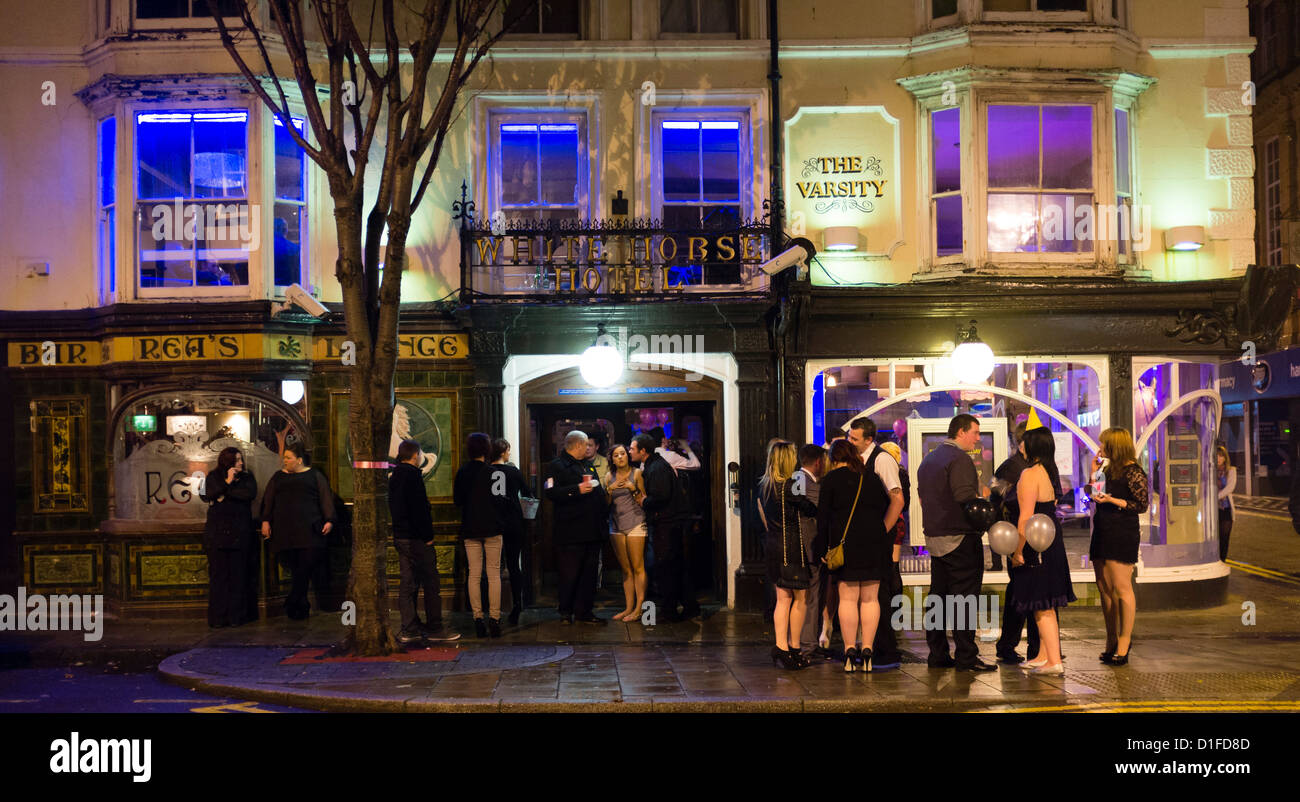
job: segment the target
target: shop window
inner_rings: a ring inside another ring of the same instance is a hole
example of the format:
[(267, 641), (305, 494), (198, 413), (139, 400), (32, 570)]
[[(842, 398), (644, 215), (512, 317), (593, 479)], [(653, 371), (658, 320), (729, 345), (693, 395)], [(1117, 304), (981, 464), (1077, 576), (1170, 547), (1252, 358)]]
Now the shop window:
[(89, 512), (90, 482), (88, 456), (91, 450), (88, 426), (89, 399), (83, 397), (36, 399), (31, 404), (33, 441), (32, 469), (35, 513)]
[(961, 161), (960, 108), (950, 108), (931, 113), (931, 146), (933, 181), (931, 198), (934, 227), (935, 257), (961, 255), (963, 251), (963, 207), (961, 191)]
[(99, 270), (103, 295), (112, 295), (116, 291), (116, 117), (108, 117), (99, 122), (98, 133), (98, 236)]
[[(746, 213), (742, 198), (745, 188), (742, 176), (750, 174), (750, 156), (746, 116), (740, 113), (696, 114), (670, 112), (654, 116), (656, 178), (656, 198), (664, 227), (670, 231), (726, 230), (738, 226)], [(739, 264), (720, 261), (674, 267), (669, 276), (669, 284), (694, 285), (738, 284), (741, 280)]]
[(666, 34), (689, 35), (736, 35), (738, 31), (738, 3), (734, 0), (660, 0), (660, 32)]
[[(275, 174), (274, 231), (274, 263), (273, 280), (277, 288), (303, 282), (307, 225), (307, 157), (277, 117), (274, 129)], [(306, 133), (303, 120), (293, 117), (291, 121), (300, 134)]]
[(569, 113), (541, 114), (501, 113), (492, 116), (491, 162), (494, 191), (493, 209), (503, 210), (508, 218), (528, 218), (542, 220), (577, 220), (587, 215), (587, 159), (585, 115)]
[[(987, 212), (987, 249), (992, 253), (1059, 253), (1093, 251), (1093, 166), (1092, 105), (1004, 105), (992, 104), (987, 107), (987, 155), (988, 177)], [(1087, 208), (1086, 219), (1080, 213)]]
[(512, 34), (547, 35), (565, 35), (575, 37), (580, 33), (580, 17), (581, 5), (580, 0), (506, 0), (504, 12), (504, 26)]
[(180, 290), (248, 285), (250, 252), (255, 248), (258, 228), (257, 210), (250, 207), (247, 189), (247, 138), (248, 116), (247, 111), (173, 111), (136, 114), (137, 176), (137, 210), (139, 281), (140, 289)]
[(246, 465), (256, 478), (260, 493), (280, 465), (280, 453), (285, 445), (301, 444), (303, 437), (283, 408), (257, 396), (236, 392), (220, 394), (179, 390), (174, 392), (163, 391), (132, 401), (117, 411), (114, 447), (114, 519), (203, 523), (207, 505), (199, 499), (207, 473), (215, 468), (218, 456), (225, 447), (235, 447), (243, 453)]

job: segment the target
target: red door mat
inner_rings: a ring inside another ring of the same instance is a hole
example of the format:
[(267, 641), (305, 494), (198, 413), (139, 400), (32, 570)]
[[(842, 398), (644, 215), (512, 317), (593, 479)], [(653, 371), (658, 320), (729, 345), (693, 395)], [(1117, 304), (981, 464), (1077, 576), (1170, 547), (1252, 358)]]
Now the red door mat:
[(455, 647), (439, 647), (418, 649), (376, 657), (354, 657), (350, 656), (326, 657), (329, 648), (305, 648), (280, 661), (279, 665), (291, 665), (333, 663), (406, 663), (452, 661), (456, 660), (458, 651)]

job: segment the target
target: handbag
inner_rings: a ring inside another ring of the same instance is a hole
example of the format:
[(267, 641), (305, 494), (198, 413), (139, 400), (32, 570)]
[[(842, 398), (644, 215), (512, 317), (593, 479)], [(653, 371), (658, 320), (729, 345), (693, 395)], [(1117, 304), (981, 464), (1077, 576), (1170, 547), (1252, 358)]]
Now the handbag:
[(860, 474), (860, 479), (859, 484), (851, 510), (850, 515), (846, 523), (845, 528), (840, 541), (835, 547), (828, 550), (825, 559), (828, 568), (832, 571), (838, 571), (844, 564), (844, 556), (843, 547), (856, 506), (862, 488), (863, 478)]
[(811, 584), (811, 572), (808, 566), (803, 563), (804, 547), (801, 527), (799, 532), (800, 542), (800, 562), (796, 566), (788, 563), (788, 548), (786, 534), (785, 496), (785, 486), (783, 482), (779, 490), (781, 497), (781, 531), (783, 558), (778, 586), (790, 590), (804, 590), (809, 588)]

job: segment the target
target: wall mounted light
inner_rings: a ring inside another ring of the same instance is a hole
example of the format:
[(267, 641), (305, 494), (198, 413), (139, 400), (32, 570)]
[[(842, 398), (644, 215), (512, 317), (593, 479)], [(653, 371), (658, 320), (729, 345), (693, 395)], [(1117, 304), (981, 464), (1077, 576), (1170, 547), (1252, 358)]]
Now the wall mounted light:
[(604, 324), (599, 324), (597, 332), (597, 336), (592, 346), (586, 349), (581, 357), (579, 366), (581, 374), (586, 382), (596, 388), (609, 387), (619, 380), (624, 370), (623, 356), (619, 350), (611, 344), (613, 338), (606, 334)]
[(859, 246), (860, 234), (858, 228), (853, 226), (837, 226), (824, 229), (823, 234), (824, 249), (828, 251), (852, 251), (857, 250)]
[(1181, 226), (1167, 229), (1164, 234), (1165, 250), (1170, 251), (1195, 251), (1203, 247), (1205, 240), (1205, 229), (1201, 226)]
[(957, 379), (964, 384), (983, 384), (993, 372), (995, 364), (994, 355), (990, 347), (979, 338), (976, 329), (976, 321), (972, 320), (968, 328), (959, 329), (959, 342), (953, 351), (951, 356), (953, 371)]

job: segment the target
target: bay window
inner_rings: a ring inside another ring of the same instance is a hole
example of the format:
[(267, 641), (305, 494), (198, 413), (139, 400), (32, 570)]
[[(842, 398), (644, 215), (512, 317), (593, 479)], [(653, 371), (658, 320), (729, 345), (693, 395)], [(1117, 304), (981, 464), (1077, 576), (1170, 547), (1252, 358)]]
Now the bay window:
[[(307, 157), (277, 117), (274, 124), (274, 152), (275, 156), (274, 175), (275, 191), (273, 227), (274, 251), (273, 283), (278, 289), (297, 283), (303, 283), (305, 260), (304, 246), (307, 227)], [(300, 134), (306, 133), (303, 120), (291, 117), (293, 124)]]

